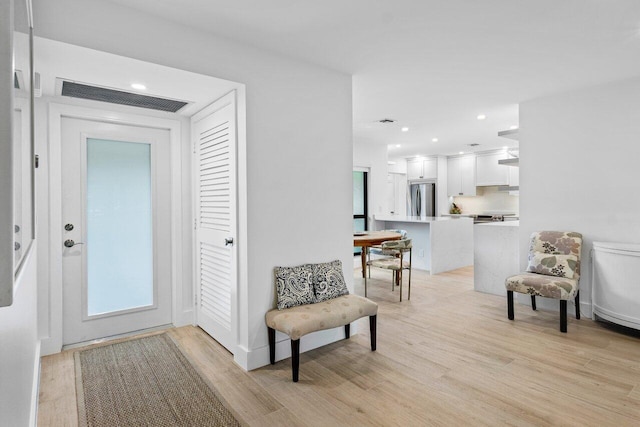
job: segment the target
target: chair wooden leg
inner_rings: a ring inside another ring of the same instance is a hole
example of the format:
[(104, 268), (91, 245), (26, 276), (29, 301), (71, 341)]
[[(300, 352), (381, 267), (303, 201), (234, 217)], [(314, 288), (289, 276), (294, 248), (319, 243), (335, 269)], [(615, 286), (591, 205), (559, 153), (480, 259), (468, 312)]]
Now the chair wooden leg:
[(579, 291), (578, 291), (575, 298), (575, 313), (576, 319), (580, 319), (580, 308), (579, 295)]
[(349, 339), (350, 337), (350, 324), (346, 324), (344, 327), (345, 333), (345, 339)]
[(400, 275), (399, 280), (399, 284), (400, 302), (402, 302), (402, 278)]
[(364, 283), (365, 297), (367, 297), (367, 278), (365, 273), (364, 279)]
[(374, 315), (369, 317), (370, 328), (371, 346), (371, 351), (376, 351), (376, 341), (377, 319), (377, 315)]
[(410, 300), (411, 286), (411, 267), (409, 268), (408, 281), (408, 295), (407, 300)]
[(273, 365), (275, 362), (275, 349), (276, 345), (275, 340), (275, 329), (268, 327), (268, 337), (269, 345), (270, 359), (270, 363)]
[(299, 374), (299, 359), (300, 339), (296, 340), (291, 340), (292, 365), (292, 372), (293, 382), (298, 382)]
[(393, 290), (394, 292), (397, 281), (397, 275), (396, 271), (392, 271), (392, 292)]
[(510, 320), (514, 320), (514, 306), (513, 295), (513, 291), (507, 291), (508, 312), (508, 319)]
[(567, 300), (560, 300), (560, 331), (564, 333), (568, 332), (567, 331)]
[(535, 311), (537, 309), (536, 304), (536, 302), (535, 295), (531, 295), (531, 305), (533, 310)]

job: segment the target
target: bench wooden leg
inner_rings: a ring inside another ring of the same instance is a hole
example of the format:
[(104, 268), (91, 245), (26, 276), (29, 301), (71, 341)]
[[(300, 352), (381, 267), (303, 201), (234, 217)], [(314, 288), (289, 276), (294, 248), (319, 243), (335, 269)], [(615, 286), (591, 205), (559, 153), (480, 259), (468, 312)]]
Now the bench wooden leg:
[(377, 319), (377, 315), (374, 315), (369, 317), (370, 328), (371, 346), (371, 351), (376, 351), (376, 339)]
[(536, 311), (537, 309), (535, 295), (531, 295), (531, 302), (532, 310)]
[(508, 312), (508, 319), (510, 320), (514, 320), (514, 302), (513, 291), (507, 291)]
[(275, 345), (276, 347), (275, 340), (275, 329), (268, 327), (268, 339), (269, 343), (270, 359), (270, 363), (273, 365), (275, 362)]
[(344, 326), (345, 330), (345, 339), (349, 339), (350, 337), (350, 324), (347, 324)]
[(293, 382), (298, 382), (299, 372), (299, 357), (300, 343), (300, 339), (296, 340), (291, 340), (292, 365), (292, 372)]

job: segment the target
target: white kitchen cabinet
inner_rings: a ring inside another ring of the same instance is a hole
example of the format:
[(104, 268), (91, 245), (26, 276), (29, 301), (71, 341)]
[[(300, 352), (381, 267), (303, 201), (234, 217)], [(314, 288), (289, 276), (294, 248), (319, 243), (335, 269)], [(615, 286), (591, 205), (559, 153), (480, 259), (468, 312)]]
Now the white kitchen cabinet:
[(498, 160), (507, 159), (508, 155), (505, 151), (486, 153), (476, 154), (476, 186), (490, 186), (509, 185), (509, 171), (510, 167), (498, 164)]
[(454, 157), (447, 158), (447, 190), (448, 196), (476, 196), (476, 184), (475, 180), (476, 176), (476, 170), (475, 172), (476, 163), (474, 155), (466, 155), (468, 156)]
[(427, 158), (423, 159), (415, 159), (407, 161), (407, 180), (424, 179), (437, 179), (437, 158)]

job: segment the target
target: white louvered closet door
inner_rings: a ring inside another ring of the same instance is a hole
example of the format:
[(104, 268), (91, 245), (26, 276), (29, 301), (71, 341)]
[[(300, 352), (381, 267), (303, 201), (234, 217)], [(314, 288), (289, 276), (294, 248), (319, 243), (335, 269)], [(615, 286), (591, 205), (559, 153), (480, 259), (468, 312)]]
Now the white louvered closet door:
[(197, 295), (196, 302), (197, 324), (231, 352), (235, 353), (237, 323), (236, 319), (237, 295), (237, 252), (234, 245), (236, 236), (236, 123), (235, 92), (231, 92), (192, 117), (192, 137), (194, 141), (196, 189), (196, 217), (195, 247)]

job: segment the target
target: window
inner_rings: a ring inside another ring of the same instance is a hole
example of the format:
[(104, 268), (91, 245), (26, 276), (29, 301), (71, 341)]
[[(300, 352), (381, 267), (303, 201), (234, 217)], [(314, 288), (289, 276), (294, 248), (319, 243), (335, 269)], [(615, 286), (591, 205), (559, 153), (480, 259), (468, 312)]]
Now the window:
[[(353, 231), (363, 231), (368, 230), (368, 216), (367, 177), (368, 173), (363, 171), (353, 171)], [(361, 254), (361, 248), (354, 248), (354, 254)]]

